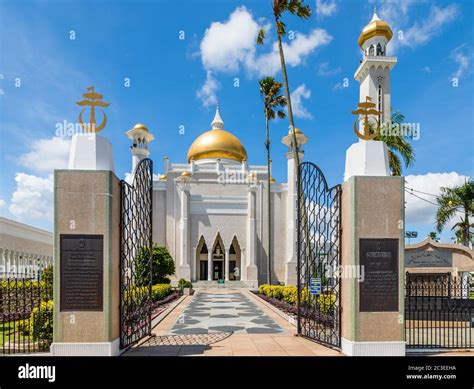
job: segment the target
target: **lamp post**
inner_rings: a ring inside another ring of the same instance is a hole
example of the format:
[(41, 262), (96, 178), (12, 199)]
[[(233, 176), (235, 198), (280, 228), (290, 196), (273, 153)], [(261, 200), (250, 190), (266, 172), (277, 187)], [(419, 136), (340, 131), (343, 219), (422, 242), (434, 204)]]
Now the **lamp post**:
[(407, 237), (409, 241), (409, 245), (411, 241), (411, 238), (417, 238), (418, 236), (418, 232), (416, 231), (406, 231), (405, 236), (406, 239)]

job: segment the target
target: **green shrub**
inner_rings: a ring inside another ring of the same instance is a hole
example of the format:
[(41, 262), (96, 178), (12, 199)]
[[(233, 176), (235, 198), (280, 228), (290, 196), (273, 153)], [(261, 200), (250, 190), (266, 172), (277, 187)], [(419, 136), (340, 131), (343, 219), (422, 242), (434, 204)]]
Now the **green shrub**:
[(47, 341), (48, 343), (52, 342), (53, 336), (53, 300), (47, 301), (42, 301), (39, 307), (35, 307), (31, 313), (29, 323), (30, 324), (29, 333), (31, 335), (32, 339), (36, 341), (40, 340)]
[(29, 336), (30, 332), (30, 324), (28, 319), (24, 319), (26, 320), (19, 320), (16, 324), (18, 330), (21, 334), (23, 336)]
[(318, 296), (318, 300), (317, 300), (320, 307), (320, 311), (323, 313), (328, 314), (332, 313), (334, 309), (334, 294), (332, 293), (325, 293)]
[(41, 275), (41, 281), (44, 282), (45, 286), (50, 289), (52, 290), (53, 286), (53, 267), (51, 266), (44, 268)]
[[(292, 305), (296, 305), (298, 296), (298, 290), (296, 286), (286, 286), (272, 285), (264, 284), (259, 287), (259, 292), (269, 297), (275, 298), (283, 301), (287, 303)], [(308, 289), (309, 288), (303, 288), (301, 292), (301, 302), (306, 301), (310, 295)]]
[(298, 304), (297, 303), (297, 292), (298, 290), (296, 286), (286, 286), (283, 291), (283, 300), (288, 303), (294, 305)]
[(184, 279), (180, 279), (178, 282), (178, 287), (181, 291), (185, 288), (192, 288), (193, 285), (192, 284), (190, 281)]
[[(175, 265), (173, 259), (165, 247), (154, 244), (152, 250), (152, 285), (161, 284), (170, 284), (170, 279), (166, 277), (175, 273)], [(136, 278), (135, 282), (137, 286), (144, 286), (150, 283), (149, 275), (150, 269), (150, 250), (147, 248), (141, 248), (136, 259), (135, 269)]]

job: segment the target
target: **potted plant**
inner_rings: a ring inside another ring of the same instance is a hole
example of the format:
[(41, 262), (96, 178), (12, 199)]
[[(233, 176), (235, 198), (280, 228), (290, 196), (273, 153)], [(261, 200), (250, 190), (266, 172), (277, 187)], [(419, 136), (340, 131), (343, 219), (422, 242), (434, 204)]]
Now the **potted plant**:
[(180, 279), (178, 282), (178, 287), (183, 295), (191, 295), (193, 294), (192, 283), (189, 281), (184, 279)]

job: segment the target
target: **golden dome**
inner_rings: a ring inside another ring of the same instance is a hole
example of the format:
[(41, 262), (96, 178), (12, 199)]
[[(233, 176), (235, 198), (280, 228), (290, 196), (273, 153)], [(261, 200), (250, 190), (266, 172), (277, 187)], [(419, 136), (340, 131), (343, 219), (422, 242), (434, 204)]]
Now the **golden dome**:
[(184, 171), (183, 173), (182, 171), (181, 177), (191, 177), (191, 173), (188, 171)]
[(374, 11), (374, 15), (372, 19), (364, 28), (358, 40), (359, 47), (362, 47), (365, 42), (369, 39), (376, 36), (382, 36), (386, 37), (387, 41), (390, 41), (393, 35), (392, 31), (390, 27), (387, 22), (380, 20)]
[(234, 160), (240, 162), (247, 160), (247, 154), (245, 149), (237, 137), (223, 129), (223, 122), (219, 114), (219, 109), (217, 106), (216, 115), (212, 123), (212, 129), (200, 135), (199, 137), (195, 139), (188, 151), (187, 157), (188, 161), (210, 158), (221, 158)]
[(142, 123), (137, 123), (137, 125), (136, 123), (132, 129), (133, 130), (143, 130), (148, 132), (148, 128)]

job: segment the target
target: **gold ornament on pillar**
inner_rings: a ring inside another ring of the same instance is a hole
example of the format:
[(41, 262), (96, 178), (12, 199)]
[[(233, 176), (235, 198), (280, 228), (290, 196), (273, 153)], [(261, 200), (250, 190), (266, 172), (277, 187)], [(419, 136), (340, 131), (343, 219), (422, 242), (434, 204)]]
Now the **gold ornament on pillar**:
[[(366, 95), (366, 101), (359, 103), (356, 110), (351, 113), (357, 115), (364, 115), (364, 126), (363, 133), (359, 132), (357, 125), (358, 119), (355, 120), (354, 125), (354, 131), (357, 136), (361, 139), (366, 140), (372, 140), (379, 135), (380, 131), (380, 115), (383, 113), (375, 109), (376, 104), (371, 102), (373, 99)], [(369, 115), (374, 115), (376, 116), (375, 120), (377, 125), (375, 131), (371, 134), (369, 130)]]
[(76, 103), (77, 105), (82, 106), (90, 106), (90, 116), (89, 123), (84, 123), (82, 116), (85, 108), (82, 109), (79, 115), (79, 122), (82, 128), (87, 132), (96, 133), (102, 130), (106, 126), (107, 122), (107, 118), (105, 112), (101, 109), (103, 115), (103, 119), (102, 123), (98, 126), (96, 126), (95, 111), (95, 107), (107, 107), (111, 104), (102, 101), (103, 97), (104, 96), (94, 91), (94, 86), (87, 88), (88, 92), (82, 95), (86, 99)]

